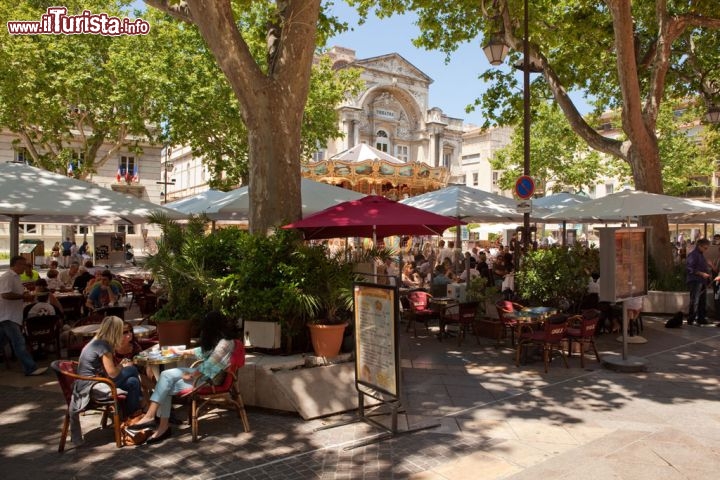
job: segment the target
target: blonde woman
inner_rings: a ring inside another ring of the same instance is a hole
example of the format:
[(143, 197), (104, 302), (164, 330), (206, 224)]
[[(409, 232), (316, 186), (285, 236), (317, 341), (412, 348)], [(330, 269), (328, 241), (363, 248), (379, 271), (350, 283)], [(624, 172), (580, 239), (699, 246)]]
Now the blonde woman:
[[(79, 375), (88, 376), (101, 376), (111, 378), (117, 387), (127, 392), (124, 408), (126, 416), (136, 412), (140, 407), (141, 386), (137, 367), (133, 365), (133, 361), (126, 358), (120, 364), (116, 365), (114, 359), (115, 350), (123, 344), (124, 336), (132, 336), (132, 328), (117, 316), (108, 316), (103, 319), (98, 332), (92, 340), (85, 346), (81, 352), (77, 371)], [(85, 392), (86, 400), (85, 405), (89, 399), (89, 394), (94, 382), (84, 381), (76, 381), (75, 386), (75, 392), (81, 394)]]

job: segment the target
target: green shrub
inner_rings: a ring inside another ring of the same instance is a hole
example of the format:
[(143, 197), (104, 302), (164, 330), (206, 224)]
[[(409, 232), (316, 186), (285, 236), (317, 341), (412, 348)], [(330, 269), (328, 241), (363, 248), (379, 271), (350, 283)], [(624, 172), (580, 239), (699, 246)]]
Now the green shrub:
[(516, 292), (529, 304), (558, 305), (565, 300), (571, 303), (580, 301), (586, 292), (591, 273), (599, 271), (599, 251), (594, 247), (587, 248), (580, 246), (567, 247), (557, 246), (552, 248), (533, 250), (527, 253), (521, 260), (521, 266), (515, 277)]

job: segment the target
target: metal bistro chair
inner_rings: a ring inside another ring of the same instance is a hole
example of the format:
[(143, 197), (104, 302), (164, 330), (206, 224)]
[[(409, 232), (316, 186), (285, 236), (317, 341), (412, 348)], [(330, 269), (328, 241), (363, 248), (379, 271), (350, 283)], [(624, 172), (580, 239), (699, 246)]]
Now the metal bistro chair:
[(27, 341), (31, 345), (37, 345), (39, 351), (42, 350), (42, 346), (53, 345), (55, 355), (60, 356), (60, 335), (62, 326), (62, 322), (57, 315), (43, 315), (41, 316), (29, 317), (24, 320), (24, 331)]
[[(460, 346), (468, 330), (472, 328), (474, 324), (476, 316), (476, 312), (480, 302), (472, 302), (461, 303), (456, 307), (449, 307), (449, 313), (443, 314), (440, 320), (441, 324), (441, 335), (447, 325), (458, 325), (459, 329), (458, 338), (458, 346)], [(440, 340), (442, 340), (442, 335), (439, 336)], [(476, 336), (479, 344), (479, 337)]]
[(525, 306), (508, 300), (500, 300), (496, 302), (496, 308), (499, 318), (503, 325), (504, 331), (504, 336), (507, 337), (507, 333), (509, 332), (511, 336), (511, 345), (516, 346), (515, 333), (518, 323), (516, 318), (509, 316), (511, 313), (522, 310)]
[(193, 388), (180, 391), (175, 397), (181, 400), (190, 401), (189, 420), (191, 426), (193, 443), (198, 440), (199, 426), (199, 419), (203, 410), (207, 406), (216, 404), (222, 401), (234, 407), (242, 423), (245, 432), (249, 432), (250, 428), (243, 400), (238, 387), (237, 372), (245, 363), (245, 349), (242, 340), (235, 340), (235, 346), (231, 358), (230, 365), (226, 368), (224, 382), (217, 386), (205, 383), (197, 385)]
[(409, 331), (411, 324), (413, 328), (414, 336), (417, 337), (417, 330), (416, 323), (419, 321), (424, 323), (427, 332), (429, 333), (429, 327), (428, 323), (431, 318), (437, 318), (437, 313), (431, 309), (430, 302), (433, 296), (426, 292), (417, 290), (418, 291), (411, 291), (407, 296), (410, 303), (410, 309), (411, 313), (408, 317), (408, 323), (406, 331)]
[(594, 339), (598, 322), (600, 318), (600, 310), (583, 310), (583, 314), (574, 316), (568, 319), (568, 326), (566, 334), (568, 341), (568, 356), (572, 357), (572, 350), (573, 342), (577, 342), (580, 347), (580, 355), (581, 367), (584, 368), (584, 361), (586, 346), (591, 345), (596, 357), (597, 361), (600, 362), (600, 357)]
[(548, 373), (548, 366), (551, 359), (552, 351), (557, 350), (560, 354), (566, 367), (569, 368), (566, 357), (563, 351), (563, 341), (566, 337), (567, 323), (567, 317), (563, 315), (555, 315), (546, 319), (542, 329), (536, 331), (529, 325), (521, 325), (521, 329), (517, 344), (516, 357), (516, 366), (520, 367), (520, 359), (522, 351), (532, 345), (537, 345), (542, 347), (545, 373)]

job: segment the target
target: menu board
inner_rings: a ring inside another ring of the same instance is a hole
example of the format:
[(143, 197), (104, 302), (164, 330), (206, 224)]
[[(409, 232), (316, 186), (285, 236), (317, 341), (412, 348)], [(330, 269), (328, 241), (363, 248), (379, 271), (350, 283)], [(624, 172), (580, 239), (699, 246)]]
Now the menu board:
[(397, 343), (397, 291), (394, 287), (374, 284), (357, 283), (354, 287), (355, 332), (356, 344), (356, 382), (359, 391), (374, 396), (376, 391), (396, 397), (399, 397), (399, 367)]
[(648, 257), (647, 230), (643, 228), (602, 228), (600, 232), (600, 301), (616, 302), (646, 295), (648, 287), (647, 282), (647, 261)]

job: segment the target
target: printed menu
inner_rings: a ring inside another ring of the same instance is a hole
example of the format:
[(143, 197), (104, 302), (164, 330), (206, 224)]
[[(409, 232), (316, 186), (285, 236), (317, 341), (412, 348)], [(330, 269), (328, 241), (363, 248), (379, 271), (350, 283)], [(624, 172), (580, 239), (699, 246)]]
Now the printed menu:
[(394, 396), (398, 396), (398, 373), (396, 345), (396, 327), (395, 290), (391, 288), (366, 285), (356, 285), (354, 290), (356, 333), (356, 375), (359, 384), (363, 384)]

